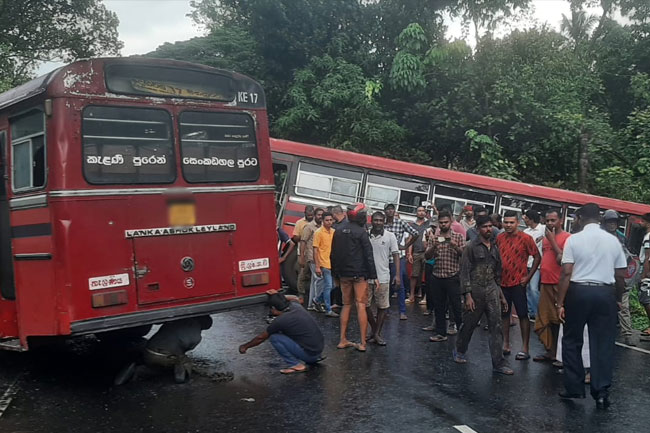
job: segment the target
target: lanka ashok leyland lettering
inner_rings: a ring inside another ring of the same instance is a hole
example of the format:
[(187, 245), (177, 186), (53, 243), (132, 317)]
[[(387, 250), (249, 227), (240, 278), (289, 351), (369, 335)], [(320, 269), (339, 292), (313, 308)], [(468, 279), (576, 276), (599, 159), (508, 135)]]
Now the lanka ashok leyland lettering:
[(110, 58), (81, 61), (65, 66), (0, 95), (0, 159), (3, 178), (0, 184), (0, 348), (26, 350), (31, 339), (113, 331), (143, 333), (156, 323), (252, 305), (264, 301), (266, 290), (279, 288), (280, 281), (277, 263), (273, 176), (264, 92), (258, 83), (243, 75), (185, 62), (139, 58)]

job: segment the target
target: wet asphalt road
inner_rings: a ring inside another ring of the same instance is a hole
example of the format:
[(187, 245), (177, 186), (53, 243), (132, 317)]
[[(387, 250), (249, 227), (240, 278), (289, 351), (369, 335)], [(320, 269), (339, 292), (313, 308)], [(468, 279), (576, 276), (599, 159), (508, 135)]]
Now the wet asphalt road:
[[(500, 432), (650, 432), (650, 355), (617, 347), (617, 367), (612, 395), (613, 405), (607, 412), (597, 411), (591, 399), (565, 404), (556, 397), (561, 388), (561, 375), (549, 365), (511, 360), (515, 377), (492, 375), (485, 330), (477, 329), (470, 347), (468, 365), (455, 365), (450, 356), (453, 339), (445, 343), (428, 343), (429, 334), (419, 329), (431, 322), (418, 306), (409, 306), (409, 321), (399, 321), (394, 308), (386, 326), (387, 347), (370, 346), (365, 354), (352, 350), (337, 350), (338, 320), (317, 315), (326, 336), (326, 362), (306, 373), (286, 376), (277, 373), (282, 365), (268, 342), (240, 356), (236, 347), (265, 328), (264, 309), (258, 308), (216, 315), (213, 328), (204, 333), (204, 342), (191, 354), (199, 370), (190, 383), (175, 385), (171, 376), (144, 378), (121, 387), (112, 386), (113, 375), (137, 348), (109, 346), (88, 338), (55, 347), (24, 353), (0, 353), (0, 396), (5, 395), (5, 405), (1, 399), (0, 433), (55, 432), (457, 432), (454, 426), (465, 425), (479, 433)], [(531, 348), (533, 355), (542, 349), (534, 335)], [(358, 331), (353, 321), (351, 337), (358, 340)], [(520, 347), (515, 333), (513, 353)]]

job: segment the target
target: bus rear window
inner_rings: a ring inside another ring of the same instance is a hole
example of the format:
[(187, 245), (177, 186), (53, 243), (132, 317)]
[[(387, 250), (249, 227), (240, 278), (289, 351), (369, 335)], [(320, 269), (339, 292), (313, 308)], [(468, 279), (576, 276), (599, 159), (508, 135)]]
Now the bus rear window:
[(89, 106), (83, 110), (83, 167), (86, 180), (93, 184), (127, 184), (170, 183), (176, 179), (172, 134), (171, 117), (165, 110), (127, 107)]
[(207, 182), (233, 182), (256, 181), (259, 177), (259, 165), (253, 118), (245, 113), (203, 112), (183, 112), (180, 116), (180, 137), (183, 175), (187, 181), (192, 183)]

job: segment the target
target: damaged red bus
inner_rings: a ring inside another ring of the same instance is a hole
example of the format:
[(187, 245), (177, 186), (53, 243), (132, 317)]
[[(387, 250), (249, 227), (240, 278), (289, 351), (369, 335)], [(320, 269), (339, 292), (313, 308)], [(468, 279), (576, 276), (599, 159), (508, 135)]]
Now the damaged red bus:
[(0, 187), (0, 349), (26, 350), (34, 337), (79, 335), (106, 332), (146, 332), (152, 324), (252, 305), (264, 301), (266, 290), (279, 288), (273, 176), (264, 93), (259, 83), (240, 74), (177, 61), (139, 58), (108, 58), (81, 61), (65, 66), (0, 95), (0, 161), (3, 177)]

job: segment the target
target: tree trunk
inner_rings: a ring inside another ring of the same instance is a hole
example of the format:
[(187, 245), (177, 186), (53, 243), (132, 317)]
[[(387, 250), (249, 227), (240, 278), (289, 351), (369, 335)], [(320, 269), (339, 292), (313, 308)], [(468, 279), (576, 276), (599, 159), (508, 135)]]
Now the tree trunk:
[(589, 161), (589, 144), (591, 140), (591, 134), (587, 129), (582, 129), (580, 136), (579, 151), (579, 160), (578, 187), (580, 191), (587, 192), (588, 190), (588, 183)]

